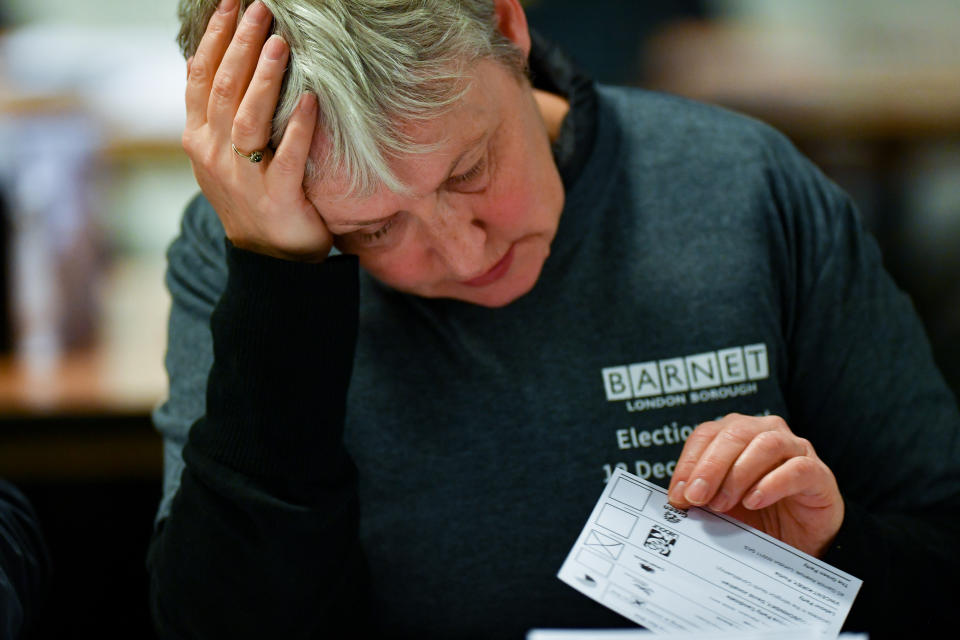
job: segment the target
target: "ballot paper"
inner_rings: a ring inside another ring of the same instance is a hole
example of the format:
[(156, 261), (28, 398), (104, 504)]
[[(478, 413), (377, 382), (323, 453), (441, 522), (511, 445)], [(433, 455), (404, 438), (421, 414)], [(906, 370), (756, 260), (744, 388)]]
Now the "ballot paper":
[(681, 510), (669, 505), (666, 490), (618, 468), (608, 482), (587, 523), (557, 575), (575, 589), (653, 632), (673, 634), (710, 631), (785, 629), (798, 625), (818, 625), (823, 637), (837, 638), (862, 581), (737, 520), (699, 508)]
[[(798, 626), (785, 629), (771, 629), (751, 631), (710, 631), (670, 634), (669, 640), (822, 640), (821, 627)], [(526, 636), (526, 640), (651, 640), (651, 636), (665, 637), (646, 630), (596, 629), (532, 629)], [(838, 637), (842, 640), (870, 640), (867, 633), (843, 633)]]

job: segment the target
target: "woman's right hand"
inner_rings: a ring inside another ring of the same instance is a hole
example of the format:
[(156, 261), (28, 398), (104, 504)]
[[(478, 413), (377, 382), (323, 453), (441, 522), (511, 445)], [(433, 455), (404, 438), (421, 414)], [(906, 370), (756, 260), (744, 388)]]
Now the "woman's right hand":
[[(259, 0), (250, 6), (237, 26), (238, 0), (222, 0), (210, 21), (194, 56), (189, 60), (186, 94), (186, 124), (181, 142), (190, 159), (197, 182), (216, 211), (232, 244), (240, 248), (289, 260), (322, 261), (332, 247), (332, 237), (318, 212), (306, 197), (303, 186), (304, 173), (317, 119), (317, 98), (311, 94), (303, 95), (275, 152), (267, 148), (289, 52), (286, 42), (276, 34), (266, 40), (273, 16)], [(262, 160), (254, 163), (235, 152), (232, 145), (244, 155), (262, 149)]]

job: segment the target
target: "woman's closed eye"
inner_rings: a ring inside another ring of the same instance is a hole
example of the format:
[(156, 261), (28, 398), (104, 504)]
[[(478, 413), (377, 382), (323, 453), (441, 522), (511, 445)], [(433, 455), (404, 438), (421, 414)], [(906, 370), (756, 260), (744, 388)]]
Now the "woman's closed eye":
[[(402, 220), (403, 212), (399, 212), (377, 225), (361, 228), (341, 236), (347, 245), (354, 244), (365, 247), (375, 247), (384, 245), (388, 240), (388, 235), (396, 231), (397, 226)], [(446, 182), (446, 187), (453, 190), (467, 192), (482, 192), (486, 187), (486, 181), (488, 164), (485, 156), (464, 173), (449, 177)]]
[(453, 176), (447, 179), (447, 187), (455, 189), (468, 189), (476, 188), (481, 185), (487, 164), (486, 163), (486, 158), (481, 158), (473, 167), (464, 173), (459, 175)]
[(383, 240), (395, 225), (399, 217), (395, 215), (384, 222), (373, 228), (354, 232), (355, 237), (361, 242), (365, 244), (374, 244)]

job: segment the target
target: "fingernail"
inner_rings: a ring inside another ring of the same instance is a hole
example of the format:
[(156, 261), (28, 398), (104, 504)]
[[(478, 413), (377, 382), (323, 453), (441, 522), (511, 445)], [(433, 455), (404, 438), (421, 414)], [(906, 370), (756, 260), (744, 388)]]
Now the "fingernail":
[(757, 509), (762, 504), (763, 496), (759, 490), (756, 490), (743, 500), (743, 505), (748, 509)]
[(260, 2), (253, 2), (246, 10), (243, 15), (243, 19), (253, 24), (257, 24), (262, 22), (268, 17), (268, 12), (264, 4)]
[(271, 60), (281, 60), (285, 54), (286, 48), (286, 44), (283, 38), (276, 34), (272, 34), (265, 45), (265, 49), (266, 57)]
[(690, 503), (699, 505), (705, 503), (709, 490), (709, 484), (702, 478), (696, 478), (685, 493), (685, 497)]
[(715, 511), (723, 511), (726, 509), (729, 502), (729, 497), (727, 493), (721, 490), (713, 498), (708, 505), (709, 508)]
[(298, 105), (298, 109), (307, 112), (312, 111), (315, 107), (317, 103), (314, 94), (309, 92), (305, 92), (300, 98)]
[(232, 11), (236, 8), (238, 0), (222, 0), (219, 5), (218, 10), (219, 12), (224, 14)]
[(671, 502), (683, 502), (684, 498), (683, 493), (686, 486), (686, 481), (678, 481), (668, 496)]

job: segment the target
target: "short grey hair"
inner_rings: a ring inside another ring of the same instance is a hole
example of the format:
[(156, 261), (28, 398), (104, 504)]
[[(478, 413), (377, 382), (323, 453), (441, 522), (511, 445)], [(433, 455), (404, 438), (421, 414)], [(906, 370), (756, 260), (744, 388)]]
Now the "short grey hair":
[[(405, 189), (387, 164), (390, 157), (430, 151), (403, 133), (401, 125), (427, 121), (443, 113), (465, 93), (468, 68), (481, 59), (494, 60), (521, 77), (527, 71), (524, 53), (499, 31), (493, 0), (262, 0), (274, 16), (273, 30), (288, 42), (291, 56), (271, 130), (271, 145), (278, 145), (302, 93), (310, 91), (319, 98), (318, 124), (330, 141), (330, 152), (317, 164), (308, 162), (307, 181), (325, 175), (348, 175), (350, 194), (370, 194), (381, 185), (399, 192)], [(180, 0), (179, 13), (182, 28), (177, 39), (185, 58), (195, 54), (217, 0)], [(254, 0), (240, 0), (243, 10)]]

